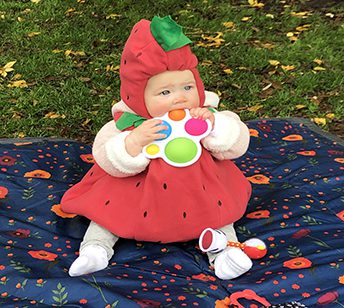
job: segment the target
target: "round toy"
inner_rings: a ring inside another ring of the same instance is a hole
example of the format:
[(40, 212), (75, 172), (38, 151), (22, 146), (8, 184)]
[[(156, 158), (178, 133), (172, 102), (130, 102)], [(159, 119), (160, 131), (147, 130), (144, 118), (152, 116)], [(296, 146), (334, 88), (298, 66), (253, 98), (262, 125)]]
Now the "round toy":
[(145, 156), (150, 159), (161, 158), (167, 163), (176, 167), (184, 167), (189, 166), (196, 162), (199, 158), (201, 156), (202, 148), (200, 144), (201, 139), (207, 136), (210, 132), (212, 127), (210, 121), (191, 117), (190, 113), (188, 109), (179, 109), (170, 111), (163, 116), (156, 118), (163, 120), (160, 125), (168, 127), (165, 129), (158, 132), (166, 135), (166, 138), (158, 139), (144, 147), (142, 151)]

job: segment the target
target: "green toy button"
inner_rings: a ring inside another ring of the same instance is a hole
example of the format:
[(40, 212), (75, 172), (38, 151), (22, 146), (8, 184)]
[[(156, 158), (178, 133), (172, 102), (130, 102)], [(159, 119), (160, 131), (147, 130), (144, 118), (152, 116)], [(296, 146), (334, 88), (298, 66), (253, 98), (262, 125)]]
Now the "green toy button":
[(167, 158), (171, 161), (175, 163), (180, 163), (180, 164), (189, 162), (190, 161), (197, 155), (197, 146), (195, 142), (190, 139), (183, 137), (179, 137), (181, 138), (176, 138), (167, 143), (166, 147), (165, 148), (165, 154)]

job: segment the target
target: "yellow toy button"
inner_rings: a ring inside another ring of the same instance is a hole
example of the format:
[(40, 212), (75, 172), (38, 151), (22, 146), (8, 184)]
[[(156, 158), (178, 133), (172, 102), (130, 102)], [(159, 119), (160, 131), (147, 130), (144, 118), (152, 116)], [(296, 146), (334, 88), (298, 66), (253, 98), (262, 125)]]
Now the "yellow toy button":
[(151, 145), (147, 146), (146, 150), (147, 154), (152, 155), (156, 155), (160, 150), (159, 146), (155, 144), (149, 144)]

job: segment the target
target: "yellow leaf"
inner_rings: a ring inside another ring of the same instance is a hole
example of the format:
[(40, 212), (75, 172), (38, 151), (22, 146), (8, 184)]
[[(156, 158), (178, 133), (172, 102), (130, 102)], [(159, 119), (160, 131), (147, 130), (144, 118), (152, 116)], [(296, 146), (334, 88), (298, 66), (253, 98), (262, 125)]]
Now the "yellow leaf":
[(251, 20), (250, 19), (252, 18), (250, 17), (244, 17), (240, 20), (244, 22)]
[(318, 58), (315, 59), (312, 61), (319, 65), (323, 64), (323, 61), (320, 59), (316, 59)]
[(285, 65), (287, 66), (282, 65), (281, 68), (285, 71), (290, 71), (295, 69), (295, 66), (291, 65)]
[(275, 60), (269, 60), (270, 65), (275, 66), (277, 66), (281, 63), (279, 61)]
[(107, 17), (106, 15), (106, 19), (115, 19), (121, 17), (121, 15), (117, 14), (113, 14), (115, 13), (111, 14), (110, 13)]
[(293, 32), (289, 32), (285, 35), (287, 35), (287, 37), (291, 37), (295, 35), (294, 34)]
[(248, 108), (247, 109), (247, 110), (252, 112), (256, 112), (264, 106), (260, 104), (258, 104), (253, 106), (252, 106)]
[(214, 37), (215, 36), (210, 36), (202, 35), (202, 39), (206, 42), (200, 42), (196, 45), (198, 46), (207, 47), (216, 47), (216, 48), (220, 46), (225, 40), (222, 38), (223, 34), (222, 32), (215, 32), (218, 34)]
[(27, 34), (29, 36), (27, 37), (33, 38), (31, 37), (37, 36), (41, 34), (41, 32), (31, 32)]
[(115, 67), (112, 65), (107, 65), (106, 68), (107, 73), (109, 71), (115, 72), (119, 71), (120, 67), (119, 65), (115, 66)]
[(304, 18), (310, 15), (313, 15), (309, 12), (305, 11), (301, 12), (291, 12), (291, 15), (295, 17), (300, 17)]
[(266, 14), (265, 16), (272, 19), (274, 18), (274, 15), (272, 14)]
[(299, 104), (294, 107), (298, 110), (306, 108), (306, 105)]
[(222, 70), (227, 74), (233, 74), (233, 71), (229, 68), (227, 69)]
[(54, 53), (59, 53), (63, 52), (63, 50), (55, 49), (51, 51)]
[(8, 86), (8, 87), (13, 88), (17, 87), (19, 88), (23, 88), (28, 87), (28, 86), (25, 80), (18, 80), (16, 81), (12, 81)]
[(24, 138), (25, 136), (24, 132), (19, 132), (18, 135), (19, 138)]
[(45, 114), (44, 118), (56, 119), (57, 118), (61, 118), (63, 119), (67, 117), (65, 115), (61, 115), (57, 113), (53, 112), (47, 112), (49, 113)]
[(258, 0), (248, 0), (248, 2), (250, 6), (259, 8), (264, 6), (264, 5), (263, 3), (259, 3)]
[(316, 124), (321, 125), (326, 125), (326, 119), (324, 118), (314, 118), (312, 119)]
[(4, 67), (0, 67), (0, 74), (2, 77), (6, 77), (8, 72), (14, 71), (13, 66), (16, 62), (17, 61), (10, 61), (12, 62), (8, 62)]
[(319, 66), (316, 67), (314, 67), (313, 70), (316, 71), (324, 71), (327, 69)]
[(312, 26), (310, 24), (306, 24), (301, 26), (296, 27), (296, 30), (300, 32), (304, 31), (309, 30), (309, 28)]
[(326, 113), (326, 118), (330, 119), (331, 120), (335, 118), (335, 114), (333, 113), (328, 113), (327, 115)]
[(234, 22), (230, 22), (232, 21), (228, 22), (224, 22), (223, 25), (227, 28), (234, 28), (235, 25)]
[(40, 2), (42, 0), (31, 0), (31, 2), (36, 4)]
[(21, 17), (19, 17), (16, 19), (20, 22), (23, 22), (25, 19)]

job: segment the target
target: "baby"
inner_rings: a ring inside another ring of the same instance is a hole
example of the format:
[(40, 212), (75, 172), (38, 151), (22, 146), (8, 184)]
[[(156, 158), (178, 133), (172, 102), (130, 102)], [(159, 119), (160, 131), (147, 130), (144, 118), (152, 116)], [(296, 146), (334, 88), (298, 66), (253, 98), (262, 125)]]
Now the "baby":
[[(120, 70), (121, 86), (120, 92), (122, 100), (113, 107), (113, 120), (104, 125), (95, 138), (93, 147), (94, 165), (80, 182), (66, 192), (61, 202), (62, 208), (65, 212), (80, 214), (89, 218), (91, 222), (81, 244), (79, 257), (74, 261), (69, 270), (70, 276), (77, 276), (101, 270), (107, 267), (113, 253), (113, 247), (119, 238), (123, 238), (164, 243), (187, 241), (198, 238), (204, 229), (210, 227), (225, 235), (228, 241), (238, 241), (232, 224), (243, 216), (251, 193), (251, 186), (244, 176), (231, 160), (245, 154), (249, 143), (249, 130), (234, 112), (226, 111), (218, 112), (208, 107), (217, 105), (218, 96), (205, 90), (197, 69), (198, 62), (189, 45), (191, 41), (184, 35), (181, 28), (169, 17), (154, 17), (152, 21), (141, 20), (133, 28), (122, 53)], [(166, 137), (161, 131), (167, 129), (158, 118), (171, 110), (189, 109), (191, 117), (210, 120), (212, 127), (211, 133), (202, 140), (202, 153), (198, 161), (189, 166), (180, 168), (174, 167), (159, 159), (148, 159), (142, 152), (143, 147), (157, 139)], [(214, 266), (216, 276), (222, 279), (233, 279), (248, 271), (252, 265), (250, 258), (240, 249), (235, 247), (228, 247), (220, 252), (208, 251), (209, 262)], [(212, 240), (206, 236), (205, 241)]]

